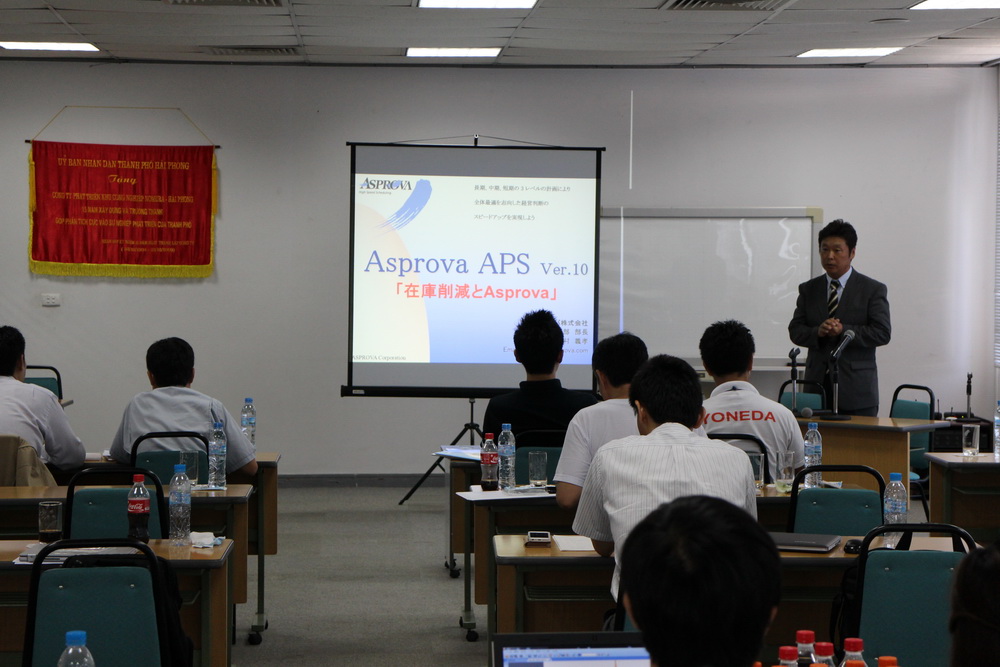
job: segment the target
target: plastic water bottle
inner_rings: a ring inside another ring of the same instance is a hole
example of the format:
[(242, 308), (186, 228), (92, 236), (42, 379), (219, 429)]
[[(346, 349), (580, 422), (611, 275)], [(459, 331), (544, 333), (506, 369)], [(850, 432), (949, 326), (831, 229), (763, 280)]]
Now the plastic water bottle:
[(186, 473), (186, 464), (174, 464), (174, 474), (170, 482), (169, 509), (170, 526), (169, 535), (171, 546), (177, 546), (181, 547), (190, 545), (191, 521), (191, 494), (192, 484)]
[(483, 491), (496, 491), (499, 487), (498, 475), (499, 461), (499, 457), (496, 445), (493, 440), (493, 433), (486, 433), (480, 456), (481, 464), (481, 487)]
[(145, 477), (143, 474), (133, 474), (133, 486), (127, 496), (127, 507), (129, 527), (128, 537), (148, 543), (149, 539), (148, 525), (150, 512), (150, 495), (144, 484)]
[(497, 439), (497, 446), (499, 457), (499, 485), (502, 490), (507, 490), (516, 487), (515, 474), (515, 452), (516, 448), (515, 437), (512, 432), (510, 424), (504, 423), (502, 426), (502, 431)]
[(995, 459), (1000, 460), (1000, 401), (998, 401), (997, 407), (994, 413), (993, 424), (993, 453)]
[(780, 667), (798, 667), (798, 648), (795, 646), (780, 646), (778, 655)]
[[(895, 524), (906, 523), (908, 514), (908, 496), (906, 487), (902, 484), (902, 473), (892, 472), (890, 476), (890, 482), (885, 491), (884, 500), (884, 524)], [(886, 548), (894, 548), (901, 537), (901, 533), (886, 533), (883, 538)]]
[[(805, 466), (817, 466), (822, 464), (822, 438), (818, 430), (818, 426), (816, 422), (809, 422), (807, 432), (804, 439)], [(820, 472), (814, 472), (807, 475), (804, 481), (805, 488), (819, 487), (821, 485), (822, 477)]]
[(250, 442), (253, 448), (256, 453), (255, 437), (256, 427), (256, 410), (253, 402), (253, 398), (247, 397), (241, 412), (241, 430)]
[(867, 665), (863, 656), (863, 640), (859, 638), (845, 638), (844, 643), (844, 657), (841, 663), (841, 667), (847, 667), (848, 661), (860, 661), (860, 665)]
[(813, 663), (815, 650), (814, 646), (815, 640), (815, 632), (812, 630), (798, 630), (796, 633), (796, 640), (798, 651), (798, 664), (802, 667), (808, 667)]
[(86, 631), (68, 631), (66, 634), (66, 647), (62, 653), (57, 663), (57, 667), (95, 667), (95, 663), (92, 655), (86, 645)]
[(209, 471), (208, 486), (213, 488), (226, 489), (226, 464), (227, 442), (226, 436), (221, 422), (214, 422), (212, 434), (209, 440)]
[(832, 642), (816, 642), (814, 649), (814, 664), (819, 664), (825, 667), (837, 667), (834, 655), (834, 646)]

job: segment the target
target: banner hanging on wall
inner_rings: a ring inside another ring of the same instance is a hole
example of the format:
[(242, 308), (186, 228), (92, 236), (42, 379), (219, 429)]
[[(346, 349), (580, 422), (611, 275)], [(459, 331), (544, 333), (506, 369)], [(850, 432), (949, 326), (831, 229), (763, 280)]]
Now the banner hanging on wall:
[(210, 277), (214, 267), (214, 217), (216, 210), (217, 176), (213, 146), (132, 146), (33, 141), (30, 157), (30, 213), (29, 270), (40, 274), (127, 277)]

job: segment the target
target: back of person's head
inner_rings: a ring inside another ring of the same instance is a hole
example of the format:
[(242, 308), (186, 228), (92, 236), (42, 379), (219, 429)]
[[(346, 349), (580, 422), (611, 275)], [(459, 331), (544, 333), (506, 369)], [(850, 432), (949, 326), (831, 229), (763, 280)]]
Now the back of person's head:
[(513, 342), (520, 362), (528, 374), (547, 374), (552, 373), (559, 360), (564, 341), (563, 331), (551, 312), (547, 310), (538, 310), (524, 314), (514, 333)]
[(620, 387), (631, 382), (632, 378), (648, 357), (648, 353), (645, 343), (637, 336), (628, 332), (624, 332), (602, 339), (595, 348), (592, 357), (592, 366), (594, 370), (601, 371), (608, 379), (612, 387)]
[(856, 248), (858, 237), (856, 230), (850, 223), (841, 219), (837, 219), (827, 224), (818, 234), (818, 243), (821, 244), (827, 237), (836, 237), (843, 238), (847, 244), (849, 251)]
[(723, 376), (746, 373), (750, 368), (755, 350), (755, 344), (751, 331), (741, 322), (733, 320), (715, 322), (707, 328), (700, 339), (699, 348), (704, 367), (716, 376)]
[(25, 350), (25, 339), (18, 329), (10, 326), (2, 326), (0, 329), (0, 376), (13, 376), (16, 369), (17, 365)]
[(629, 403), (635, 410), (637, 402), (641, 403), (652, 420), (658, 424), (674, 422), (693, 429), (696, 425), (702, 409), (702, 393), (698, 375), (690, 365), (682, 359), (667, 355), (657, 355), (649, 359), (636, 373), (631, 382), (629, 393)]
[(995, 543), (985, 548), (976, 549), (963, 558), (955, 574), (952, 596), (952, 613), (949, 627), (952, 635), (951, 667), (976, 667), (980, 665), (1000, 665), (1000, 563), (1000, 543)]
[(185, 386), (193, 380), (194, 354), (192, 347), (184, 339), (173, 337), (156, 341), (147, 349), (146, 360), (147, 370), (153, 375), (156, 385), (160, 387), (175, 386)]
[(630, 613), (655, 664), (677, 667), (749, 667), (758, 657), (772, 614), (780, 599), (781, 560), (772, 538), (748, 512), (722, 499), (705, 496), (688, 496), (660, 506), (634, 528), (622, 548), (620, 594), (626, 595)]

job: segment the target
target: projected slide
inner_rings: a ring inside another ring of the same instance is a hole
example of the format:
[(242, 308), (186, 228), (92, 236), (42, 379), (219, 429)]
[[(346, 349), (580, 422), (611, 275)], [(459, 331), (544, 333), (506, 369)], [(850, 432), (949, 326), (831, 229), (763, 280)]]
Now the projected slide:
[(591, 356), (596, 330), (598, 151), (586, 150), (354, 145), (353, 202), (351, 385), (384, 387), (511, 388), (524, 376), (513, 356), (512, 332), (523, 313), (542, 308), (552, 311), (563, 328), (566, 339), (561, 377), (566, 385), (589, 390)]

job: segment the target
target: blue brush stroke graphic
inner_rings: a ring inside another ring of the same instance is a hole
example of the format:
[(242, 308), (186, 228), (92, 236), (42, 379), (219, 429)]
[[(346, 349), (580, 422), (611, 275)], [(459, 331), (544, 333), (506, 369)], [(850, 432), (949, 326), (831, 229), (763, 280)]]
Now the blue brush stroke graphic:
[(432, 190), (430, 182), (425, 179), (419, 179), (413, 191), (401, 208), (390, 216), (380, 227), (391, 226), (393, 229), (398, 230), (405, 226), (415, 218), (427, 204), (431, 195)]

